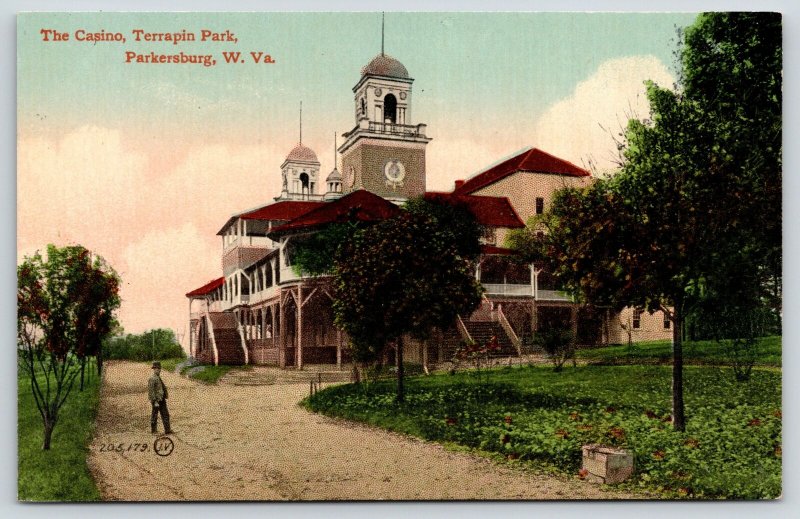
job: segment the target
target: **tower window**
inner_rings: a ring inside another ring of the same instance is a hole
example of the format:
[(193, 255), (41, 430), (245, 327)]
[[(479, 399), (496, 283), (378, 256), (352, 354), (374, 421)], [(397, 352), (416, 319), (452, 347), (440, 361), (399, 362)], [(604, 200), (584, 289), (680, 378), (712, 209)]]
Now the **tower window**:
[(633, 311), (632, 326), (633, 329), (639, 329), (641, 326), (641, 318), (642, 310), (640, 309), (634, 309)]
[(310, 183), (309, 182), (309, 177), (307, 173), (302, 173), (299, 178), (302, 185), (301, 189), (303, 193), (308, 192)]
[(397, 100), (393, 94), (388, 94), (384, 99), (384, 118), (385, 122), (390, 122), (394, 125), (397, 121)]
[(535, 202), (536, 204), (536, 214), (543, 214), (544, 210), (544, 199), (541, 197), (537, 197)]

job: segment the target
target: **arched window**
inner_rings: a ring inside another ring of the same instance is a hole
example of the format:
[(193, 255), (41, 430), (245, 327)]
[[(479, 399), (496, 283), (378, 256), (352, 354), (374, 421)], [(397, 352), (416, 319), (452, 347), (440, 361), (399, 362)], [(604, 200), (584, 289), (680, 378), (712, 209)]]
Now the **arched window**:
[(388, 94), (384, 99), (384, 121), (393, 123), (394, 125), (397, 121), (397, 102), (396, 97), (392, 94)]
[(299, 178), (301, 183), (301, 193), (305, 195), (309, 194), (310, 190), (309, 191), (310, 187), (309, 177), (307, 173), (302, 173)]

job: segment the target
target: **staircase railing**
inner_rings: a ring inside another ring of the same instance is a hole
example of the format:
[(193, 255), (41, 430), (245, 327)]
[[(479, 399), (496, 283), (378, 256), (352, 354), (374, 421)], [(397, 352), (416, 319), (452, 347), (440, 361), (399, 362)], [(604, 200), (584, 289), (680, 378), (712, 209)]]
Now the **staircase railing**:
[(513, 345), (517, 351), (518, 355), (522, 355), (522, 344), (520, 339), (515, 332), (503, 312), (502, 306), (498, 305), (496, 314), (498, 318), (498, 321), (505, 332), (511, 341)]
[(456, 326), (463, 340), (470, 344), (474, 342), (461, 317), (457, 316)]
[(214, 366), (219, 365), (219, 356), (215, 338), (214, 330), (214, 326), (209, 314), (208, 308), (206, 308), (205, 315), (207, 322), (207, 327), (212, 348), (214, 359)]
[(241, 347), (243, 351), (244, 355), (244, 363), (245, 365), (249, 364), (249, 357), (247, 345), (247, 341), (245, 337), (245, 332), (244, 328), (237, 317), (236, 324), (237, 330), (240, 340)]

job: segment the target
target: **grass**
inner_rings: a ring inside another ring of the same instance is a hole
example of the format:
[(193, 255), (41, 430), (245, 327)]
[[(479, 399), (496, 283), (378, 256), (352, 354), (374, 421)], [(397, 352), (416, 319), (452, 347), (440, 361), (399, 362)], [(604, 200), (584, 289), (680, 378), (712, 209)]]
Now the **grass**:
[(90, 439), (99, 401), (100, 379), (95, 372), (88, 377), (83, 391), (79, 391), (77, 381), (60, 412), (58, 421), (53, 432), (50, 451), (42, 451), (43, 435), (43, 423), (30, 389), (30, 377), (20, 372), (18, 379), (18, 500), (30, 501), (96, 501), (100, 499), (100, 494), (89, 472), (86, 461)]
[(236, 369), (248, 369), (245, 367), (222, 365), (215, 366), (211, 365), (206, 365), (203, 370), (193, 373), (189, 378), (209, 384), (216, 384), (220, 378), (229, 372)]
[[(178, 364), (185, 361), (185, 358), (170, 358), (159, 361), (161, 362), (162, 370), (169, 372), (174, 372)], [(188, 367), (182, 370), (188, 369)]]
[(554, 470), (567, 475), (576, 475), (581, 463), (581, 444), (592, 443), (621, 446), (634, 451), (636, 474), (622, 488), (654, 491), (666, 497), (717, 498), (775, 498), (781, 494), (781, 371), (755, 370), (750, 383), (736, 383), (731, 369), (720, 367), (687, 367), (685, 371), (686, 433), (674, 432), (670, 422), (671, 368), (662, 366), (578, 366), (555, 374), (550, 367), (509, 367), (483, 371), (479, 379), (474, 372), (408, 378), (406, 403), (398, 404), (394, 401), (395, 384), (388, 381), (363, 385), (352, 384), (330, 387), (302, 401), (308, 409), (330, 415), (359, 421), (443, 443), (453, 443), (477, 451), (488, 452), (534, 468)]
[[(217, 366), (209, 365), (196, 365), (194, 366), (186, 366), (181, 369), (181, 375), (185, 375), (190, 368), (197, 367), (202, 367), (203, 369), (192, 374), (187, 378), (209, 384), (215, 384), (226, 374), (234, 370), (252, 370), (252, 365), (237, 366), (221, 365)], [(174, 372), (178, 364), (186, 360), (185, 358), (171, 358), (160, 361), (163, 371)]]
[[(612, 365), (627, 364), (671, 364), (672, 358), (671, 341), (653, 341), (634, 343), (630, 348), (626, 345), (591, 349), (582, 349), (577, 352), (577, 357), (592, 364)], [(688, 364), (709, 365), (730, 365), (725, 344), (721, 344), (715, 341), (686, 341), (683, 347), (684, 362)], [(781, 366), (781, 336), (759, 338), (756, 348), (756, 365), (765, 366)]]

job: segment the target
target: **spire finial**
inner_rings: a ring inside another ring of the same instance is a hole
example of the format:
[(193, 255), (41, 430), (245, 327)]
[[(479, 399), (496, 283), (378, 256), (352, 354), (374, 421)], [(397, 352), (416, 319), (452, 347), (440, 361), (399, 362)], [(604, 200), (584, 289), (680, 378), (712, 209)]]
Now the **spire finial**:
[(381, 54), (383, 57), (384, 53), (384, 44), (385, 24), (385, 12), (382, 12), (382, 24), (381, 45)]
[(302, 144), (302, 100), (300, 101), (299, 122), (299, 143)]

